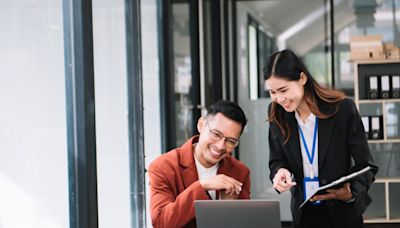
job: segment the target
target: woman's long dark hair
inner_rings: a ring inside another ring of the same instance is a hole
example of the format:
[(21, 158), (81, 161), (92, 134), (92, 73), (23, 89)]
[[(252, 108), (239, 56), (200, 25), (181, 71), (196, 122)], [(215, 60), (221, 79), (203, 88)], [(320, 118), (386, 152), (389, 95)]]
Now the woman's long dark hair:
[[(284, 51), (277, 52), (270, 56), (263, 71), (265, 80), (269, 79), (271, 76), (291, 81), (296, 81), (300, 79), (300, 75), (303, 71), (307, 78), (306, 84), (304, 86), (304, 96), (303, 98), (313, 114), (322, 119), (328, 118), (332, 116), (337, 112), (338, 108), (337, 104), (346, 97), (343, 92), (319, 85), (313, 78), (302, 61), (298, 58), (294, 52), (290, 50), (282, 50)], [(272, 102), (271, 109), (269, 113), (268, 121), (270, 122), (276, 123), (285, 138), (285, 143), (289, 140), (291, 133), (288, 123), (284, 119), (285, 110), (280, 105), (275, 102)], [(335, 106), (335, 112), (330, 114), (323, 113), (317, 103), (324, 103)]]

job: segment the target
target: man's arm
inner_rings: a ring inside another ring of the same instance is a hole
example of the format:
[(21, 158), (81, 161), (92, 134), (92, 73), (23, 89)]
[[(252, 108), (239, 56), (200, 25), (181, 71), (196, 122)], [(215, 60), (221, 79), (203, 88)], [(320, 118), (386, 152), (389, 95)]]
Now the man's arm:
[[(241, 185), (236, 187), (240, 187), (236, 190), (238, 191), (230, 192), (229, 192), (225, 189), (221, 189), (219, 192), (219, 199), (224, 200), (244, 199), (250, 199), (250, 172), (248, 168), (246, 166), (246, 168), (239, 170), (239, 172), (244, 174), (244, 175), (240, 177), (236, 177), (243, 182), (237, 182), (242, 184), (239, 184)], [(230, 177), (228, 177), (232, 179), (234, 178)]]
[(250, 188), (251, 184), (250, 179), (250, 173), (249, 169), (246, 169), (246, 171), (247, 173), (243, 182), (242, 190), (239, 195), (238, 198), (239, 199), (250, 199)]
[(168, 227), (182, 227), (195, 218), (194, 207), (194, 201), (197, 200), (209, 199), (205, 191), (198, 181), (195, 182), (182, 192), (180, 194), (176, 193), (173, 184), (169, 182), (167, 178), (158, 170), (151, 166), (150, 166), (148, 174), (150, 179), (150, 190), (151, 198), (150, 202), (152, 223), (155, 228)]

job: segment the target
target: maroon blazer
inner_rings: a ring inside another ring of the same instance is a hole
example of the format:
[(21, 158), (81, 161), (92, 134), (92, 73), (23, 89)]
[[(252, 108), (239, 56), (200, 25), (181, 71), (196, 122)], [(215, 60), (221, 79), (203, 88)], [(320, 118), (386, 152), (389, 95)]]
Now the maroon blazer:
[[(205, 189), (203, 189), (198, 180), (198, 176), (194, 158), (193, 144), (198, 141), (198, 136), (194, 136), (181, 147), (170, 151), (162, 155), (151, 163), (148, 172), (150, 180), (150, 206), (152, 223), (154, 228), (167, 227), (165, 228), (186, 227), (196, 227), (194, 204), (194, 200), (205, 200), (209, 199)], [(243, 163), (228, 155), (220, 163), (217, 173), (229, 176), (243, 183), (242, 190), (238, 198), (241, 199), (250, 199), (250, 171)]]

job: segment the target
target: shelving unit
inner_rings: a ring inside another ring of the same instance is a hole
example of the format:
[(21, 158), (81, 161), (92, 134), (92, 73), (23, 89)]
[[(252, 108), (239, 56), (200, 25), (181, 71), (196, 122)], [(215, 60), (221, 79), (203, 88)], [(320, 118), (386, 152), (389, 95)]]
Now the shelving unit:
[(354, 62), (354, 100), (361, 115), (379, 115), (383, 117), (383, 139), (375, 140), (368, 140), (371, 152), (376, 162), (380, 169), (376, 177), (376, 181), (371, 186), (369, 193), (372, 199), (372, 203), (364, 214), (364, 221), (367, 223), (400, 223), (400, 99), (376, 99), (372, 100), (367, 98), (366, 79), (368, 75), (387, 75), (400, 74), (400, 60), (370, 60), (366, 61), (358, 61)]

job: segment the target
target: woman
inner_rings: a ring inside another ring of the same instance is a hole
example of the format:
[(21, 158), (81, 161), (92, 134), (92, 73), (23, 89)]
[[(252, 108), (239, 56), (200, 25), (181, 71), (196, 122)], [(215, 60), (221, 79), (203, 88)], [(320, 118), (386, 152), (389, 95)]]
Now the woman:
[[(270, 175), (274, 188), (279, 192), (284, 192), (290, 189), (292, 194), (291, 207), (294, 227), (335, 227), (339, 228), (348, 227), (363, 227), (362, 215), (371, 200), (367, 193), (369, 187), (378, 169), (371, 156), (360, 116), (353, 101), (347, 98), (342, 92), (320, 86), (312, 77), (300, 59), (290, 49), (273, 54), (269, 59), (264, 69), (264, 73), (266, 86), (271, 96), (272, 102), (269, 106), (268, 110), (270, 126), (269, 131), (269, 137), (270, 157), (269, 161)], [(323, 194), (312, 197), (310, 201), (300, 208), (300, 204), (312, 193), (314, 189), (327, 184), (343, 176), (362, 169), (368, 166), (372, 167), (368, 172), (334, 189), (329, 189)]]

